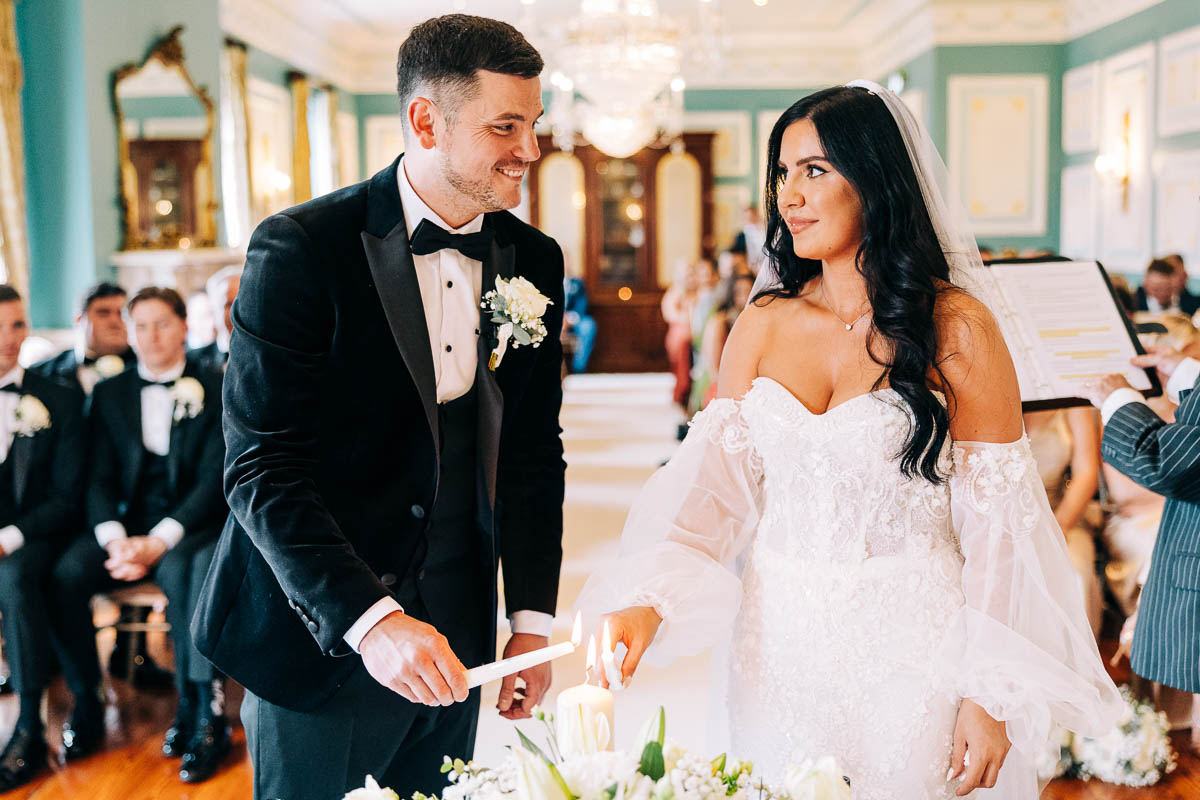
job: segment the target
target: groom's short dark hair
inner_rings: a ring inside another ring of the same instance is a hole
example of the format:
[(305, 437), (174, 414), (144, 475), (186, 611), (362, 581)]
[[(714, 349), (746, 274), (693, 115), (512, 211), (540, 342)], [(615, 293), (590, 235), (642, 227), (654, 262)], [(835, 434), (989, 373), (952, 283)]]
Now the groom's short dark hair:
[(397, 89), (404, 126), (407, 131), (407, 104), (423, 88), (428, 86), (444, 113), (452, 113), (458, 102), (473, 96), (477, 83), (476, 71), (482, 70), (525, 78), (536, 78), (544, 69), (544, 61), (538, 52), (514, 26), (489, 18), (460, 14), (450, 14), (428, 20), (414, 27), (399, 49), (397, 61)]

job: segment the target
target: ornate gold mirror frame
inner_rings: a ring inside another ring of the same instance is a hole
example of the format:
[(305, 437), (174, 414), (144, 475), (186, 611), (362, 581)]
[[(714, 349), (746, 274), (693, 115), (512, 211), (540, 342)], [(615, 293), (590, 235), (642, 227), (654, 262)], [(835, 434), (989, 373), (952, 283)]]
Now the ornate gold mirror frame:
[(176, 68), (203, 107), (206, 120), (205, 132), (201, 141), (201, 156), (196, 168), (196, 229), (193, 235), (181, 238), (176, 245), (180, 248), (215, 247), (217, 234), (214, 170), (212, 156), (215, 121), (215, 106), (206, 89), (197, 85), (186, 68), (180, 36), (184, 26), (178, 25), (156, 43), (141, 63), (128, 63), (115, 71), (111, 84), (111, 98), (117, 123), (123, 232), (123, 250), (161, 248), (161, 244), (150, 242), (144, 234), (139, 223), (138, 196), (138, 176), (131, 159), (130, 144), (125, 128), (125, 119), (118, 92), (121, 81), (137, 73), (152, 61), (157, 60), (166, 68)]

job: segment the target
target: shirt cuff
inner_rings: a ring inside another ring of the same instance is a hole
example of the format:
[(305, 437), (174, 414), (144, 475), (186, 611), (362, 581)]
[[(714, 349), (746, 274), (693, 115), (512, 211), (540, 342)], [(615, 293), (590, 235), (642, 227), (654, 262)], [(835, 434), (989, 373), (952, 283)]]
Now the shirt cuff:
[(10, 555), (21, 548), (25, 542), (24, 534), (14, 525), (8, 525), (0, 529), (0, 548), (2, 548), (5, 555)]
[(1129, 388), (1120, 388), (1111, 393), (1101, 406), (1102, 424), (1107, 425), (1113, 414), (1120, 408), (1131, 403), (1137, 403), (1146, 404), (1143, 395), (1135, 389)]
[(178, 544), (184, 536), (185, 530), (181, 523), (170, 517), (164, 518), (150, 530), (149, 535), (161, 539), (167, 546), (168, 551)]
[(351, 627), (343, 637), (347, 644), (357, 653), (362, 640), (371, 629), (384, 618), (395, 611), (403, 613), (403, 609), (393, 596), (388, 595), (383, 597), (371, 606)]
[(552, 631), (554, 619), (553, 615), (542, 612), (530, 610), (520, 610), (512, 613), (509, 617), (511, 628), (513, 634), (530, 634), (550, 638)]
[(1176, 367), (1167, 384), (1166, 389), (1169, 399), (1174, 403), (1178, 404), (1181, 392), (1191, 389), (1195, 386), (1196, 381), (1200, 374), (1200, 361), (1192, 358), (1186, 358)]
[(119, 521), (111, 520), (99, 524), (95, 526), (94, 531), (96, 539), (101, 548), (106, 548), (108, 544), (115, 540), (127, 538), (127, 533), (123, 524)]

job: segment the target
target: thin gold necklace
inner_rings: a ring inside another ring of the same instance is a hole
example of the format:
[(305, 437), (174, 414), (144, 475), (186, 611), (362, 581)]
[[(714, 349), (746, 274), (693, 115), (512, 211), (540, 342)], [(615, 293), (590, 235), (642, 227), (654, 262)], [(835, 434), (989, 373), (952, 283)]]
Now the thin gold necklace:
[(844, 328), (847, 332), (851, 331), (856, 323), (868, 315), (871, 311), (870, 307), (851, 322), (846, 322), (834, 309), (834, 304), (830, 302), (830, 298), (825, 287), (824, 279), (822, 277), (821, 287), (822, 293), (822, 297), (828, 310), (843, 324)]

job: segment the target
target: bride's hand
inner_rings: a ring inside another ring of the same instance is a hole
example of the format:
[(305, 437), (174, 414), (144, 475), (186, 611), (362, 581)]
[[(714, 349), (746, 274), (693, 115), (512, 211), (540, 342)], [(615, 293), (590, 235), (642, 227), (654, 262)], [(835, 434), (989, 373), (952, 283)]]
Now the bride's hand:
[[(994, 788), (1000, 770), (1011, 744), (1007, 736), (1005, 724), (992, 718), (981, 706), (969, 699), (963, 699), (958, 715), (953, 738), (953, 747), (950, 779), (958, 778), (966, 769), (966, 773), (956, 792), (956, 796), (964, 796), (978, 788)], [(964, 766), (964, 754), (970, 753), (970, 767)]]
[[(609, 624), (613, 647), (619, 642), (625, 644), (627, 651), (621, 665), (622, 685), (627, 686), (635, 671), (641, 658), (652, 641), (661, 623), (662, 619), (652, 607), (642, 606), (633, 606), (605, 616), (600, 622)], [(608, 678), (601, 666), (596, 671), (601, 686), (608, 689)]]

